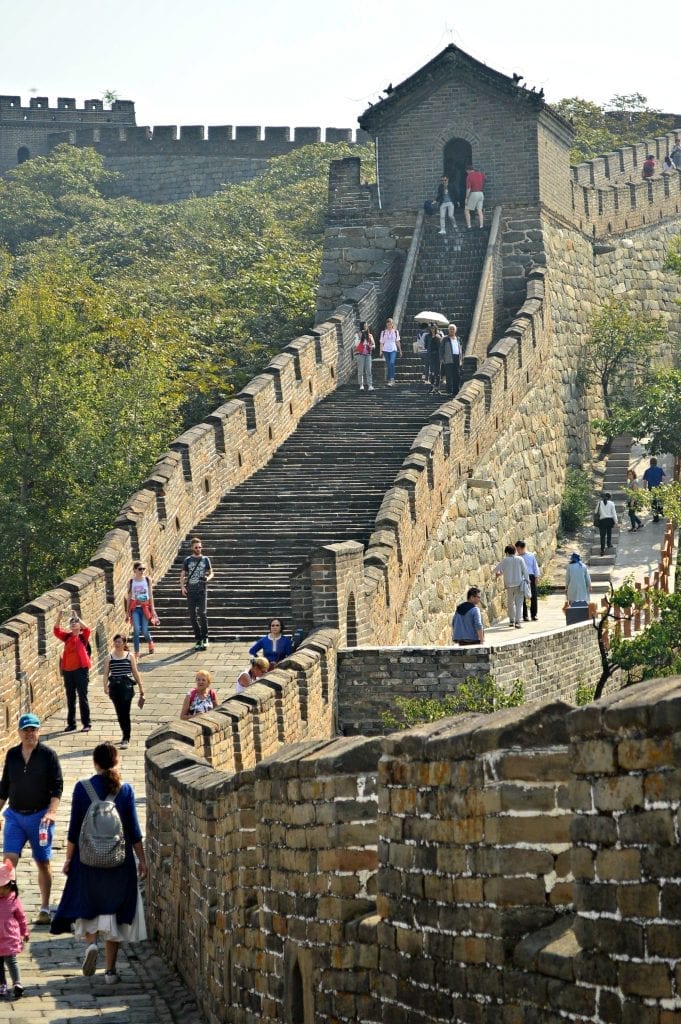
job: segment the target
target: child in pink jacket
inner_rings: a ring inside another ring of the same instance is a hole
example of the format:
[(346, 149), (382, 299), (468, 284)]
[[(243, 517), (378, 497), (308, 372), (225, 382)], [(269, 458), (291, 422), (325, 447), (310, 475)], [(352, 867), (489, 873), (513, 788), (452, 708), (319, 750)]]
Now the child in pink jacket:
[(18, 894), (15, 867), (8, 858), (0, 866), (0, 996), (5, 996), (8, 990), (6, 982), (5, 965), (7, 965), (12, 983), (15, 999), (21, 998), (24, 992), (16, 956), (23, 948), (24, 943), (28, 941), (29, 934), (25, 912)]

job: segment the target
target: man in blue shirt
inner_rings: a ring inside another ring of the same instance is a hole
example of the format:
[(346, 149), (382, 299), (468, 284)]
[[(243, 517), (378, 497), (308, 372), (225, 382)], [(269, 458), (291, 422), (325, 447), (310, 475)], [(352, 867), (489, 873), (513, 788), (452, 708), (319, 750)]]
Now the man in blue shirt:
[(484, 631), (479, 606), (481, 598), (481, 593), (478, 587), (471, 587), (467, 592), (467, 600), (457, 607), (453, 619), (453, 641), (460, 646), (482, 644), (484, 640)]
[[(529, 576), (531, 593), (529, 614), (534, 622), (537, 620), (538, 604), (537, 581), (541, 575), (535, 554), (526, 550), (526, 544), (524, 540), (516, 540), (515, 545), (517, 554), (521, 556), (525, 562)], [(523, 600), (523, 621), (528, 621), (528, 617), (527, 599)]]
[[(650, 490), (660, 486), (666, 474), (663, 468), (658, 466), (656, 457), (651, 457), (649, 467), (643, 474), (643, 479), (648, 490)], [(654, 499), (651, 506), (653, 513), (653, 522), (658, 522), (662, 511), (662, 507), (661, 503), (658, 499)]]

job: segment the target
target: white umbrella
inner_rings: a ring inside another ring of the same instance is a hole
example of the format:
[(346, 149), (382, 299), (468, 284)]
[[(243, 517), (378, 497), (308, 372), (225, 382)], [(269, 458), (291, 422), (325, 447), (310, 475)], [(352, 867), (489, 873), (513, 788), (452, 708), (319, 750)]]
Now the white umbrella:
[(427, 324), (434, 323), (440, 326), (448, 326), (450, 320), (445, 316), (443, 314), (431, 311), (422, 311), (414, 317), (414, 321), (418, 323), (425, 323)]

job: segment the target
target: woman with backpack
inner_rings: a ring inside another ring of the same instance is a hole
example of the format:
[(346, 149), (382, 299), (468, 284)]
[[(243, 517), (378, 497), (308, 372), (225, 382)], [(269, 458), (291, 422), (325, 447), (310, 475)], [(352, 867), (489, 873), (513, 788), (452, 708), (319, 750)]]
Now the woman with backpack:
[[(62, 897), (51, 926), (51, 934), (70, 932), (74, 923), (74, 934), (88, 942), (81, 970), (88, 977), (95, 973), (100, 951), (98, 939), (104, 940), (105, 950), (105, 982), (111, 985), (121, 980), (115, 969), (120, 942), (143, 941), (147, 936), (138, 880), (147, 876), (147, 866), (133, 788), (120, 777), (118, 750), (111, 742), (97, 745), (93, 752), (95, 774), (88, 780), (79, 781), (74, 788), (63, 872), (67, 877)], [(90, 862), (98, 858), (97, 866)]]
[(109, 696), (114, 705), (118, 721), (122, 731), (121, 749), (127, 748), (131, 734), (131, 721), (130, 712), (136, 684), (139, 689), (138, 707), (144, 707), (145, 699), (142, 681), (134, 659), (130, 655), (125, 638), (119, 633), (113, 637), (113, 649), (105, 659), (103, 667), (103, 686), (105, 695)]

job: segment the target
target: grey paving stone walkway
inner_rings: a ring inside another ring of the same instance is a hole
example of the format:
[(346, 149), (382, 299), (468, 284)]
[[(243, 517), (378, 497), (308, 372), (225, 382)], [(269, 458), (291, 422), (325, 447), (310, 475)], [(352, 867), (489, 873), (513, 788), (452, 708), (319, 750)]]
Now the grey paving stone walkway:
[[(92, 1019), (103, 1020), (108, 1024), (204, 1024), (194, 1001), (178, 974), (164, 962), (151, 941), (120, 948), (119, 965), (122, 982), (115, 986), (105, 986), (102, 967), (94, 977), (85, 978), (80, 971), (85, 944), (67, 936), (50, 936), (48, 928), (31, 925), (31, 939), (20, 959), (25, 995), (20, 1001), (0, 998), (0, 1023), (25, 1024), (41, 1020), (53, 1024), (71, 1024)], [(135, 789), (143, 832), (145, 820), (144, 743), (147, 735), (158, 725), (176, 715), (199, 667), (210, 670), (220, 699), (233, 691), (237, 671), (248, 663), (244, 645), (218, 645), (203, 653), (195, 653), (180, 645), (159, 645), (156, 655), (143, 657), (139, 663), (148, 702), (141, 711), (133, 703), (133, 729), (131, 746), (121, 753), (123, 776)], [(120, 733), (112, 704), (103, 692), (101, 676), (92, 670), (90, 686), (93, 726), (91, 733), (64, 733), (65, 715), (54, 716), (43, 723), (43, 740), (58, 751), (65, 777), (64, 797), (59, 813), (53, 862), (54, 876), (52, 907), (56, 906), (63, 884), (62, 866), (72, 790), (77, 780), (92, 773), (92, 749), (102, 740), (120, 741)], [(26, 853), (19, 864), (17, 882), (30, 922), (35, 918), (40, 905), (35, 867)]]

